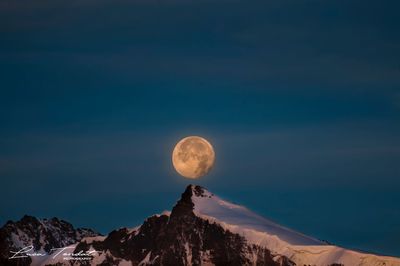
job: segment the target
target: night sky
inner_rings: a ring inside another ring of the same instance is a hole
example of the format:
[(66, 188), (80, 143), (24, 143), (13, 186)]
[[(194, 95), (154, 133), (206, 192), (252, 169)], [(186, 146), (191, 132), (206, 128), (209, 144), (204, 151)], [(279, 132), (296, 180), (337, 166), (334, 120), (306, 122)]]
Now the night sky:
[(151, 215), (172, 207), (190, 180), (179, 177), (171, 163), (171, 153), (176, 141), (188, 135), (201, 135), (213, 144), (217, 156), (215, 168), (210, 174), (195, 182), (226, 199), (243, 205), (274, 221), (309, 235), (346, 247), (400, 256), (400, 4), (396, 1), (266, 1), (213, 0), (50, 1), (2, 0), (0, 7), (0, 223), (19, 219), (25, 214), (41, 217), (59, 217), (79, 226), (91, 227), (105, 233), (122, 226), (134, 227)]

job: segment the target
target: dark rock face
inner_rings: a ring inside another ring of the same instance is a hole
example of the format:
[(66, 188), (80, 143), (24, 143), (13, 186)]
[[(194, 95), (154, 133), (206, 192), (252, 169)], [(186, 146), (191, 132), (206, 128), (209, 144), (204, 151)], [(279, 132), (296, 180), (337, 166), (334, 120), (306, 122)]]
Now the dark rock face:
[(74, 261), (54, 262), (54, 265), (117, 265), (121, 262), (128, 262), (134, 265), (164, 265), (169, 266), (204, 265), (239, 266), (243, 265), (290, 266), (296, 265), (286, 257), (274, 254), (262, 247), (247, 243), (246, 239), (225, 229), (216, 223), (212, 223), (195, 215), (193, 211), (194, 205), (192, 201), (192, 196), (201, 197), (209, 197), (200, 186), (188, 186), (181, 198), (174, 207), (169, 215), (157, 215), (147, 218), (138, 229), (128, 229), (124, 228), (112, 231), (106, 238), (83, 239), (88, 236), (95, 236), (99, 234), (87, 229), (74, 229), (71, 224), (54, 218), (50, 220), (40, 220), (26, 215), (20, 222), (8, 222), (0, 231), (0, 242), (1, 258), (0, 265), (29, 265), (32, 260), (15, 260), (15, 264), (11, 264), (5, 259), (9, 257), (9, 251), (15, 248), (15, 234), (24, 245), (33, 245), (35, 249), (48, 251), (52, 248), (64, 247), (73, 243), (77, 244), (74, 253), (84, 252), (93, 249), (97, 251), (92, 260), (84, 261)]
[(295, 265), (288, 258), (280, 256), (276, 261), (269, 250), (253, 245), (248, 245), (243, 237), (225, 230), (219, 225), (197, 217), (193, 212), (192, 194), (196, 192), (196, 196), (202, 196), (202, 187), (189, 186), (173, 209), (170, 215), (153, 216), (147, 219), (137, 231), (131, 232), (125, 229), (111, 232), (103, 242), (94, 242), (89, 245), (82, 241), (75, 251), (87, 250), (92, 246), (96, 251), (110, 252), (106, 258), (107, 263), (117, 264), (120, 259), (131, 261), (133, 265), (139, 265), (145, 263), (155, 265), (173, 265), (177, 266), (190, 265), (272, 265)]
[(22, 258), (10, 260), (8, 258), (13, 255), (11, 252), (20, 250), (22, 247), (33, 246), (33, 251), (38, 251), (49, 252), (53, 248), (65, 247), (81, 240), (82, 238), (90, 236), (97, 236), (99, 234), (89, 229), (81, 228), (75, 229), (70, 223), (56, 218), (40, 220), (31, 216), (25, 215), (22, 219), (16, 222), (8, 221), (0, 230), (0, 265), (28, 265), (32, 262), (30, 258)]

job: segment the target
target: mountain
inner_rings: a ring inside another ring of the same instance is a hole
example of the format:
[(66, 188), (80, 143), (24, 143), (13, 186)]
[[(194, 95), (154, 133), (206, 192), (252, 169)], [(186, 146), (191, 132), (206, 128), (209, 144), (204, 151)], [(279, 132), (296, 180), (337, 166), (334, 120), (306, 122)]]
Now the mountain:
[[(1, 241), (1, 255), (3, 259), (0, 264), (9, 263), (9, 251), (22, 248), (26, 245), (40, 243), (34, 248), (40, 252), (45, 251), (52, 254), (34, 257), (30, 261), (17, 259), (18, 263), (13, 265), (155, 265), (269, 265), (273, 266), (314, 265), (335, 266), (339, 265), (360, 266), (400, 266), (400, 259), (396, 258), (358, 252), (331, 245), (281, 226), (262, 217), (241, 206), (225, 201), (201, 187), (190, 185), (186, 189), (172, 211), (147, 218), (142, 225), (135, 228), (122, 228), (113, 231), (106, 236), (102, 236), (88, 229), (74, 229), (69, 224), (65, 228), (68, 233), (64, 232), (59, 220), (38, 220), (32, 217), (25, 217), (17, 223), (8, 222), (0, 231), (1, 239), (9, 239), (5, 242)], [(65, 247), (66, 252), (59, 255), (49, 252), (51, 248)], [(49, 230), (40, 229), (43, 223)]]
[(91, 229), (81, 228), (75, 229), (70, 223), (56, 218), (48, 219), (38, 219), (34, 217), (25, 215), (21, 220), (16, 222), (8, 221), (0, 230), (0, 265), (29, 265), (35, 258), (30, 257), (14, 259), (10, 260), (9, 257), (13, 255), (13, 252), (20, 250), (22, 248), (32, 246), (32, 252), (34, 251), (38, 253), (49, 253), (52, 248), (67, 246), (78, 242), (87, 237), (99, 236), (99, 234)]

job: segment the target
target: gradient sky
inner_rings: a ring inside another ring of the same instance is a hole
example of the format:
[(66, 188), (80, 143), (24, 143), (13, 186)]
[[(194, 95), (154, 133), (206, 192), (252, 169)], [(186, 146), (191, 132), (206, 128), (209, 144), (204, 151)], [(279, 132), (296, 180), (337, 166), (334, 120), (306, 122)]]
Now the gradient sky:
[(179, 177), (172, 167), (170, 156), (175, 143), (186, 135), (202, 135), (214, 145), (217, 157), (215, 169), (207, 176), (195, 182), (226, 199), (242, 204), (275, 221), (309, 235), (347, 247), (400, 256), (400, 15), (400, 4), (395, 1), (285, 1), (194, 0), (38, 1), (6, 0), (0, 2), (0, 222), (19, 219), (25, 214), (41, 217), (60, 217), (78, 226), (92, 227), (104, 233), (123, 226), (134, 227), (150, 215), (171, 208), (190, 181)]

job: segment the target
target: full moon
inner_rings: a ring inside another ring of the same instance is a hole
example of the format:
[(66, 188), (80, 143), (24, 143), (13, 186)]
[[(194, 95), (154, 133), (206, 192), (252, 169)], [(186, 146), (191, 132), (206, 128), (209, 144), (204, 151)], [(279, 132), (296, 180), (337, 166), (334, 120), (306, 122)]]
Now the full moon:
[(173, 151), (172, 155), (172, 159), (173, 165), (177, 172), (184, 177), (192, 179), (196, 179), (207, 174), (213, 166), (215, 161), (215, 155), (214, 150), (211, 144), (205, 139), (201, 137), (197, 136), (191, 136), (184, 138), (177, 143)]

